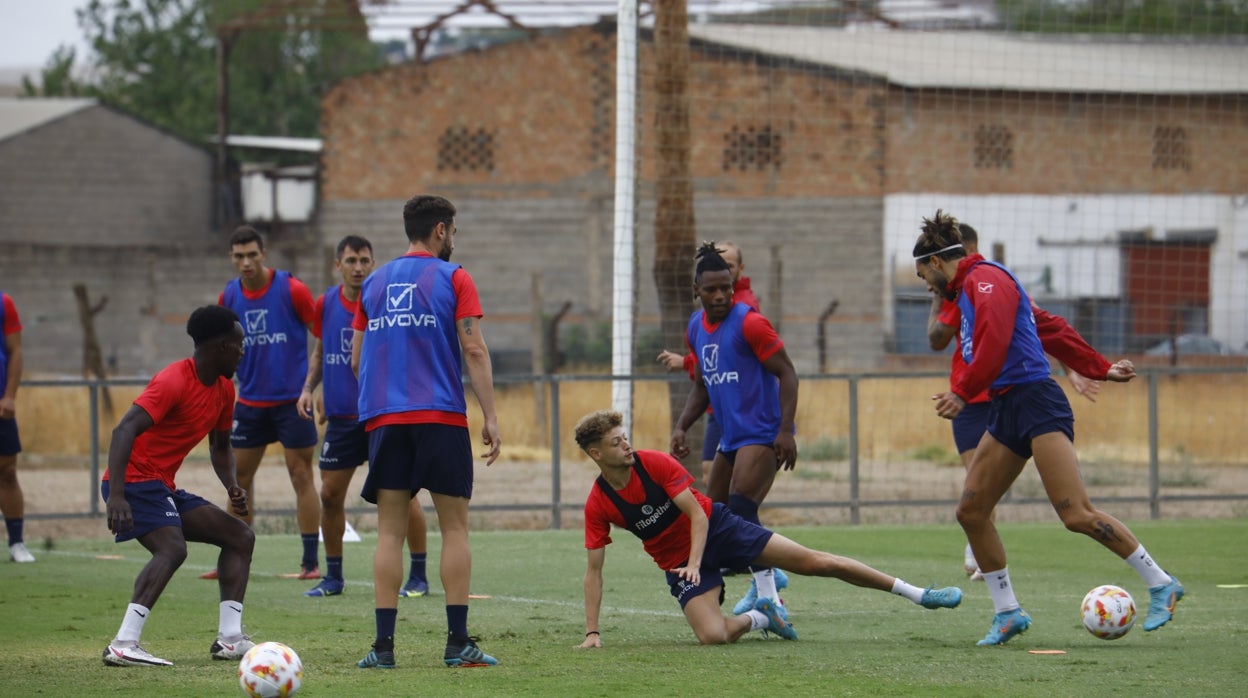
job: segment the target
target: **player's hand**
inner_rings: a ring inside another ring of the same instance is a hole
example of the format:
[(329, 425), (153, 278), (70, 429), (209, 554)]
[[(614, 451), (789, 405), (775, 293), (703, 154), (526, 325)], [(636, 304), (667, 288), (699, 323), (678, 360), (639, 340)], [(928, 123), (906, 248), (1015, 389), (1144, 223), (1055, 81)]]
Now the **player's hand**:
[(955, 418), (965, 407), (965, 401), (953, 392), (947, 392), (938, 394), (932, 396), (938, 416), (951, 420)]
[(306, 420), (312, 420), (313, 398), (312, 391), (305, 386), (302, 391), (296, 403), (297, 412), (300, 417)]
[(791, 470), (795, 468), (797, 457), (797, 450), (794, 435), (783, 430), (775, 440), (773, 444), (778, 469)]
[(1091, 402), (1096, 402), (1096, 398), (1100, 391), (1102, 382), (1094, 380), (1076, 372), (1067, 369), (1068, 379), (1075, 391), (1087, 399)]
[(131, 509), (123, 494), (115, 497), (110, 496), (106, 503), (106, 511), (108, 527), (111, 533), (118, 534), (133, 530), (134, 526)]
[(684, 365), (684, 356), (667, 350), (662, 350), (657, 358), (658, 362), (664, 364), (669, 372), (682, 370)]
[(686, 565), (669, 570), (672, 574), (676, 574), (682, 579), (694, 586), (700, 585), (700, 572), (699, 568)]
[(598, 633), (593, 633), (587, 635), (582, 643), (581, 643), (576, 647), (580, 649), (599, 648), (603, 647), (600, 634)]
[(501, 441), (496, 420), (487, 420), (483, 426), (482, 433), (483, 443), (488, 449), (486, 453), (481, 456), (487, 459), (486, 466), (492, 465), (499, 456), (501, 449)]
[(0, 419), (15, 419), (16, 405), (15, 398), (9, 397), (0, 397)]
[(1122, 359), (1113, 364), (1109, 370), (1105, 380), (1115, 382), (1128, 382), (1136, 377), (1134, 366), (1130, 360)]
[(678, 459), (682, 459), (686, 457), (690, 454), (690, 450), (685, 442), (686, 436), (686, 431), (677, 429), (672, 432), (669, 448), (669, 453)]
[(240, 517), (247, 516), (249, 512), (248, 507), (247, 493), (246, 490), (237, 485), (228, 488), (227, 493), (232, 508), (235, 514)]

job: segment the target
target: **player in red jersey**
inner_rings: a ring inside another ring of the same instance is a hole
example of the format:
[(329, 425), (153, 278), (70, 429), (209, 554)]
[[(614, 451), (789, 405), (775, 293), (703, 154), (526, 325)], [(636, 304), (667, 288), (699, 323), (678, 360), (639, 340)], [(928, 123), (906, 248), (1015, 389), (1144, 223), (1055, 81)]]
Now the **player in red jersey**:
[(957, 607), (962, 599), (960, 588), (922, 589), (874, 569), (854, 559), (810, 549), (746, 520), (692, 488), (692, 478), (674, 457), (658, 451), (633, 451), (624, 430), (620, 413), (603, 410), (581, 417), (574, 431), (577, 444), (592, 458), (601, 472), (585, 504), (585, 545), (589, 554), (584, 582), (586, 634), (580, 648), (602, 647), (600, 624), (605, 546), (609, 543), (612, 524), (641, 538), (646, 551), (666, 574), (671, 594), (679, 601), (687, 620), (701, 644), (733, 643), (750, 630), (767, 630), (791, 641), (798, 636), (774, 599), (760, 594), (751, 607), (726, 618), (719, 609), (725, 596), (721, 568), (782, 567), (798, 574), (837, 578), (857, 586), (890, 592), (929, 609)]
[(171, 666), (169, 661), (151, 655), (139, 645), (142, 629), (161, 593), (186, 558), (188, 541), (208, 543), (221, 549), (218, 561), (220, 598), (218, 634), (209, 651), (213, 659), (238, 661), (254, 644), (242, 631), (242, 611), (255, 537), (248, 525), (205, 499), (177, 488), (174, 479), (188, 453), (207, 436), (212, 465), (226, 491), (235, 516), (248, 514), (247, 493), (238, 483), (230, 436), (234, 399), (232, 378), (243, 356), (243, 330), (234, 312), (216, 304), (197, 309), (188, 319), (187, 330), (195, 345), (193, 357), (174, 362), (155, 375), (114, 429), (100, 494), (106, 503), (107, 523), (117, 542), (135, 539), (153, 556), (139, 574), (120, 629), (103, 653), (104, 664), (116, 666)]
[(0, 343), (0, 508), (3, 512), (8, 538), (10, 559), (18, 563), (30, 563), (36, 560), (24, 544), (24, 496), (17, 477), (16, 464), (21, 447), (16, 415), (16, 397), (20, 383), (23, 364), (21, 337), (22, 326), (15, 304), (10, 296), (0, 291), (0, 334), (4, 338)]

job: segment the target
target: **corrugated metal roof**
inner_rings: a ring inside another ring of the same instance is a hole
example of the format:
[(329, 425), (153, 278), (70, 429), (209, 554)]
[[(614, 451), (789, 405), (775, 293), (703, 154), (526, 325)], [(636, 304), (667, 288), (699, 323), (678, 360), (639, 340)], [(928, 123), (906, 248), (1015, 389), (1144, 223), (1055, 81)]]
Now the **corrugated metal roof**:
[(1173, 94), (1248, 93), (1248, 43), (1241, 40), (1213, 41), (1095, 36), (1027, 35), (980, 32), (920, 32), (889, 30), (850, 31), (834, 28), (725, 24), (690, 25), (691, 38), (762, 53), (873, 74), (901, 86), (917, 88), (1005, 89), (1022, 91)]
[(95, 99), (65, 98), (0, 98), (0, 142), (7, 139), (80, 110), (97, 104)]

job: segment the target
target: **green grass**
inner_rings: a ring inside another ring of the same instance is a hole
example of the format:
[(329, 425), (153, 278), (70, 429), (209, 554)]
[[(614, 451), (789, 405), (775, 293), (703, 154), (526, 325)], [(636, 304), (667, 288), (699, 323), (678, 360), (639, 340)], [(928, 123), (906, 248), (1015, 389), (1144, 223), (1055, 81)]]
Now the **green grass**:
[[(347, 546), (348, 593), (338, 598), (308, 599), (301, 594), (311, 583), (275, 577), (297, 566), (297, 540), (292, 536), (260, 536), (243, 621), (255, 639), (283, 641), (298, 650), (305, 665), (303, 696), (454, 695), (560, 696), (697, 695), (888, 695), (893, 696), (1242, 695), (1248, 678), (1248, 589), (1218, 589), (1217, 584), (1248, 584), (1244, 553), (1248, 520), (1137, 522), (1132, 526), (1158, 560), (1181, 577), (1189, 593), (1172, 624), (1151, 634), (1137, 627), (1118, 642), (1098, 641), (1081, 628), (1077, 608), (1085, 591), (1103, 582), (1125, 586), (1146, 609), (1146, 592), (1135, 573), (1093, 542), (1066, 532), (1056, 523), (1002, 526), (1020, 599), (1035, 621), (1033, 628), (1004, 647), (978, 648), (973, 643), (987, 631), (992, 608), (983, 584), (962, 581), (960, 531), (953, 526), (794, 527), (781, 531), (804, 544), (848, 555), (917, 584), (961, 584), (968, 594), (958, 610), (927, 611), (895, 597), (829, 580), (796, 577), (785, 595), (801, 641), (765, 640), (753, 633), (734, 646), (700, 648), (637, 539), (619, 532), (607, 555), (602, 651), (575, 650), (584, 633), (581, 594), (584, 554), (580, 531), (474, 533), (474, 592), (491, 598), (472, 601), (470, 628), (502, 663), (490, 669), (447, 670), (440, 661), (445, 623), (439, 582), (432, 597), (400, 601), (396, 671), (365, 670), (353, 667), (372, 641), (371, 540)], [(135, 576), (148, 557), (136, 542), (61, 541), (32, 565), (0, 564), (0, 672), (5, 680), (0, 695), (154, 695), (209, 696), (238, 695), (234, 663), (208, 659), (217, 621), (217, 585), (195, 577), (214, 563), (214, 549), (192, 544), (190, 558), (170, 584), (145, 627), (144, 645), (176, 664), (172, 669), (104, 667), (99, 653), (118, 628)], [(745, 590), (746, 577), (729, 578), (728, 606)], [(1030, 649), (1062, 649), (1065, 655), (1032, 655)], [(431, 536), (431, 560), (436, 571), (438, 538)]]

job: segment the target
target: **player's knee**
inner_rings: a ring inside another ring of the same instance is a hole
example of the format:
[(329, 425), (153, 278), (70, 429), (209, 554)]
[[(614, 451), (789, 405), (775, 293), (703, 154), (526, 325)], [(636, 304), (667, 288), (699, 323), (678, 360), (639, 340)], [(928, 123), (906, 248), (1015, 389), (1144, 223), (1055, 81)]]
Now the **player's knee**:
[(700, 645), (718, 645), (729, 644), (730, 640), (726, 627), (717, 629), (703, 629), (695, 632)]
[(963, 529), (973, 528), (981, 526), (989, 520), (991, 510), (986, 512), (964, 500), (958, 506), (955, 513), (956, 519)]
[(1097, 519), (1096, 512), (1090, 509), (1068, 507), (1063, 509), (1059, 508), (1057, 512), (1060, 519), (1066, 529), (1072, 532), (1091, 535), (1095, 528), (1094, 524)]

